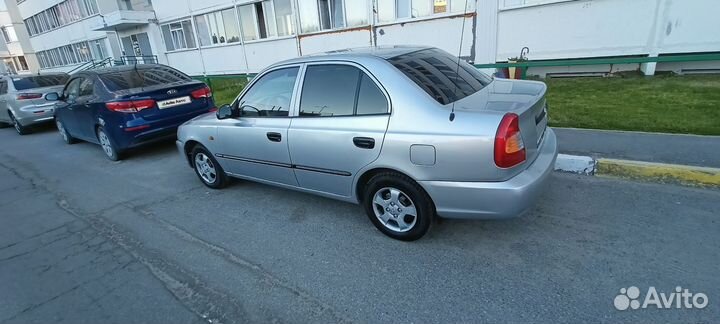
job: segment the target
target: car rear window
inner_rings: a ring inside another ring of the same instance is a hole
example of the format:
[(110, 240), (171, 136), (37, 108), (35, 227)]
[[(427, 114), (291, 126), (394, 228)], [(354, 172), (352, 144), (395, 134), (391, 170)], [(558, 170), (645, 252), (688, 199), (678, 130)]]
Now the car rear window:
[(114, 91), (130, 89), (142, 87), (149, 87), (159, 85), (192, 80), (189, 76), (179, 71), (172, 68), (159, 66), (161, 67), (145, 67), (120, 71), (99, 74), (99, 77), (110, 91)]
[(12, 80), (14, 86), (16, 90), (24, 90), (28, 89), (64, 85), (67, 81), (70, 75), (61, 74), (56, 75), (42, 75), (38, 76), (18, 77), (14, 77)]
[(458, 65), (458, 58), (438, 49), (426, 49), (389, 58), (389, 62), (422, 88), (427, 93), (441, 104), (448, 104), (468, 96), (480, 90), (491, 82), (491, 78), (478, 70), (463, 60)]

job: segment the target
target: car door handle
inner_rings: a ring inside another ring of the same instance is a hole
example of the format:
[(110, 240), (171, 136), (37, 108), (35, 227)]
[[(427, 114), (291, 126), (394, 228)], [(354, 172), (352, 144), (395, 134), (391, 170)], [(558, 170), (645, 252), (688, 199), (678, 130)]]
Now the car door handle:
[(363, 137), (353, 137), (353, 142), (357, 147), (365, 149), (373, 149), (375, 145), (375, 141), (373, 138)]
[(282, 138), (281, 134), (276, 132), (268, 132), (266, 135), (269, 140), (273, 142), (281, 142), (281, 138)]

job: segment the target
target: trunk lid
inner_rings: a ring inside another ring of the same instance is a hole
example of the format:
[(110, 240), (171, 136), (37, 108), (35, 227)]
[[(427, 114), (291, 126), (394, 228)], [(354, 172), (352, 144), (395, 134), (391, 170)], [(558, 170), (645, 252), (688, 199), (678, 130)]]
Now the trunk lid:
[(528, 166), (537, 156), (538, 148), (542, 142), (547, 126), (547, 108), (545, 96), (547, 88), (543, 82), (516, 80), (496, 79), (483, 89), (472, 95), (462, 99), (456, 103), (456, 109), (474, 110), (495, 111), (499, 113), (514, 113), (518, 115), (521, 134), (526, 151), (526, 161), (523, 165)]
[[(15, 100), (23, 106), (33, 105), (38, 106), (47, 104), (54, 105), (54, 102), (49, 102), (44, 98), (46, 94), (54, 92), (60, 93), (64, 90), (64, 85), (56, 85), (58, 86), (53, 86), (38, 88), (34, 88), (21, 90), (17, 90), (15, 94)], [(24, 94), (37, 94), (41, 95), (37, 98), (31, 99), (24, 99), (20, 100), (18, 97)]]
[(202, 89), (207, 86), (203, 82), (197, 81), (184, 81), (178, 82), (120, 90), (114, 92), (118, 100), (137, 99), (152, 99), (156, 101), (155, 107), (144, 109), (136, 114), (149, 121), (155, 121), (184, 115), (201, 111), (207, 111), (212, 105), (212, 98), (194, 98), (190, 95), (193, 91)]

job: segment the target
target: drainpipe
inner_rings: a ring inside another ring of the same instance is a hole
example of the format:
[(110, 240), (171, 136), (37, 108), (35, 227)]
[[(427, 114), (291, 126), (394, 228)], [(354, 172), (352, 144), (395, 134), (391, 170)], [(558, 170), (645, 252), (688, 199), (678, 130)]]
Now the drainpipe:
[(243, 37), (243, 32), (242, 25), (240, 22), (240, 18), (238, 14), (237, 0), (233, 0), (233, 6), (234, 14), (236, 15), (237, 19), (237, 23), (238, 29), (240, 32), (240, 44), (246, 67), (246, 76), (250, 74), (249, 67), (249, 63), (247, 55), (246, 46)]

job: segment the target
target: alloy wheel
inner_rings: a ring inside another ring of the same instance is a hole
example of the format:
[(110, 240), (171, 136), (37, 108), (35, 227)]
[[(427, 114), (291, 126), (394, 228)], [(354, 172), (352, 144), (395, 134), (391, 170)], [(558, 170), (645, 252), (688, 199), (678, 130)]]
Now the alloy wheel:
[(68, 135), (61, 121), (57, 119), (56, 120), (56, 126), (60, 134), (65, 141), (68, 142)]
[(384, 187), (376, 192), (373, 197), (373, 210), (375, 215), (386, 228), (396, 232), (405, 232), (409, 231), (415, 226), (417, 219), (417, 210), (413, 202), (408, 195), (399, 189), (392, 187)]
[(10, 118), (16, 131), (20, 134), (24, 133), (23, 132), (22, 127), (19, 123), (15, 118), (14, 115), (10, 114)]
[(212, 161), (208, 156), (203, 153), (197, 153), (194, 160), (195, 164), (195, 168), (200, 176), (206, 183), (211, 184), (215, 183), (217, 180), (217, 172), (214, 165)]
[(98, 134), (98, 136), (99, 140), (102, 147), (107, 156), (112, 157), (114, 156), (114, 151), (111, 143), (107, 135), (102, 131), (101, 130)]

